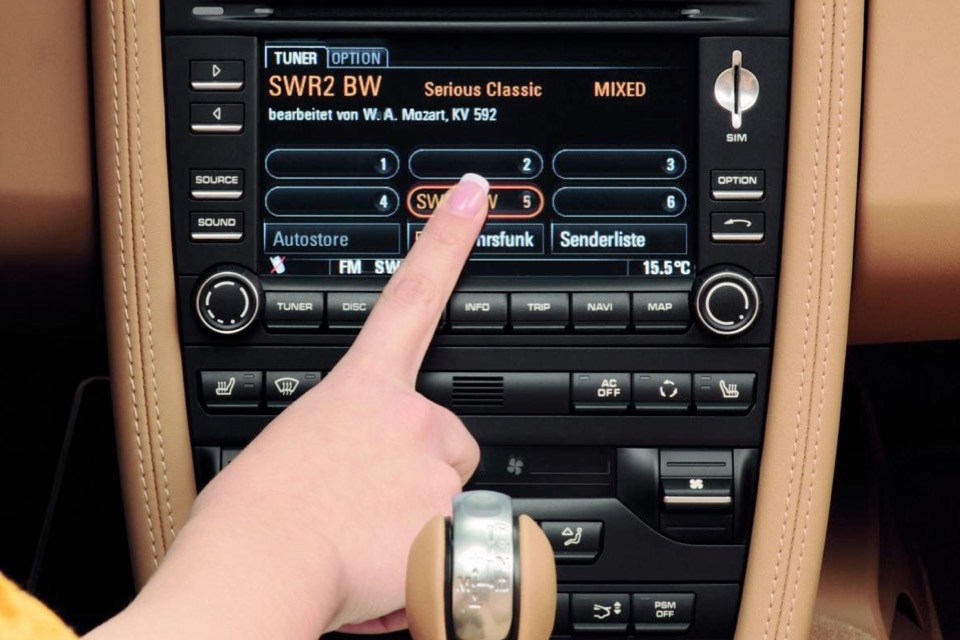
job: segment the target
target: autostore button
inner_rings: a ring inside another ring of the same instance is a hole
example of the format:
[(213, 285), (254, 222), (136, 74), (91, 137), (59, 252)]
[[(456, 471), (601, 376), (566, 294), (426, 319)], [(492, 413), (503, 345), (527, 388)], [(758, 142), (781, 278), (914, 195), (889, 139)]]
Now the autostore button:
[(266, 223), (265, 228), (265, 253), (313, 255), (344, 257), (359, 255), (400, 255), (400, 225), (393, 223), (346, 224), (307, 223)]
[(243, 212), (190, 212), (190, 232), (191, 240), (198, 242), (218, 242), (239, 241), (243, 239)]
[(664, 412), (683, 412), (688, 410), (692, 402), (691, 373), (635, 373), (633, 377), (633, 401), (637, 410), (645, 413)]
[(628, 408), (631, 398), (631, 384), (630, 373), (573, 373), (573, 401), (575, 410), (600, 411), (624, 411)]
[(678, 330), (685, 329), (689, 322), (690, 313), (689, 306), (689, 294), (685, 292), (639, 292), (633, 294), (633, 323), (640, 330)]
[(573, 594), (571, 600), (571, 616), (574, 632), (578, 634), (604, 633), (625, 634), (631, 617), (630, 606), (630, 595), (617, 593), (604, 593), (600, 594)]
[(267, 406), (271, 408), (281, 408), (286, 407), (320, 382), (322, 373), (315, 371), (268, 371), (266, 375), (266, 396)]
[(603, 224), (557, 223), (552, 226), (552, 246), (554, 254), (569, 255), (647, 255), (651, 254), (682, 255), (687, 253), (687, 226), (683, 224)]
[(576, 329), (585, 330), (609, 330), (626, 329), (630, 319), (630, 297), (628, 293), (580, 293), (572, 295), (572, 320)]
[(332, 292), (327, 294), (328, 312), (328, 324), (331, 329), (348, 329), (359, 328), (367, 318), (380, 293), (370, 292)]
[[(534, 223), (487, 223), (480, 232), (475, 243), (473, 255), (544, 255), (544, 230), (542, 224)], [(408, 228), (408, 246), (411, 248), (425, 228), (425, 223), (409, 223)]]
[[(530, 184), (494, 184), (489, 187), (488, 198), (488, 219), (527, 219), (534, 218), (542, 212), (544, 204), (543, 194), (539, 188)], [(449, 184), (418, 184), (411, 188), (407, 197), (407, 206), (411, 214), (420, 218), (429, 218), (438, 205), (442, 197), (453, 185)]]
[(233, 200), (240, 199), (244, 192), (243, 170), (190, 170), (190, 194), (192, 198), (203, 200)]
[(595, 560), (600, 552), (603, 522), (560, 521), (558, 522), (542, 522), (541, 527), (551, 544), (557, 563), (568, 563), (591, 562)]
[(506, 326), (508, 313), (507, 294), (503, 293), (456, 293), (451, 298), (449, 315), (452, 329), (467, 329), (500, 330)]
[(695, 593), (642, 593), (633, 595), (633, 604), (634, 631), (639, 634), (682, 633), (687, 631), (694, 619)]
[(271, 329), (317, 329), (321, 326), (324, 316), (324, 296), (323, 292), (307, 291), (266, 291), (265, 296), (264, 317), (267, 327)]

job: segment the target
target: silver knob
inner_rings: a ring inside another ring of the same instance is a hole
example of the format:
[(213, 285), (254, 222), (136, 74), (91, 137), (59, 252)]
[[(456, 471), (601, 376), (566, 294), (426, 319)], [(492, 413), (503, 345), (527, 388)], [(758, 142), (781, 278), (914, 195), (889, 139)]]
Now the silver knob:
[(730, 112), (733, 129), (739, 129), (742, 125), (742, 113), (753, 107), (758, 100), (759, 92), (759, 82), (756, 76), (742, 65), (742, 54), (741, 50), (734, 50), (732, 56), (732, 64), (719, 75), (715, 83), (714, 90), (715, 99), (720, 106)]
[(226, 270), (212, 273), (197, 287), (195, 295), (195, 311), (199, 320), (209, 330), (220, 335), (230, 335), (240, 333), (249, 327), (257, 317), (260, 305), (260, 293), (255, 281), (255, 276), (240, 271)]
[(757, 319), (761, 303), (759, 291), (752, 279), (747, 274), (732, 270), (724, 269), (709, 276), (703, 281), (696, 295), (696, 312), (701, 323), (705, 328), (718, 335), (729, 336), (740, 334), (748, 330)]

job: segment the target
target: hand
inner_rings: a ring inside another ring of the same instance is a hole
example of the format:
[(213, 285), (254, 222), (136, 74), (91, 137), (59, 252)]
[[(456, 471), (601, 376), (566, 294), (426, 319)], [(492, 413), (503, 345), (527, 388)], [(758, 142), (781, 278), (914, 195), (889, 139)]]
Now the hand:
[[(421, 361), (433, 337), (443, 309), (487, 215), (487, 184), (481, 177), (468, 175), (446, 196), (405, 260), (390, 280), (351, 349), (324, 380), (281, 414), (198, 496), (190, 518), (163, 565), (138, 598), (147, 601), (156, 615), (171, 616), (192, 628), (199, 618), (206, 637), (293, 637), (315, 640), (322, 632), (346, 626), (350, 631), (377, 632), (402, 628), (406, 559), (415, 535), (433, 515), (450, 513), (452, 498), (477, 468), (480, 449), (457, 416), (416, 393), (414, 386)], [(225, 619), (217, 629), (212, 607)]]

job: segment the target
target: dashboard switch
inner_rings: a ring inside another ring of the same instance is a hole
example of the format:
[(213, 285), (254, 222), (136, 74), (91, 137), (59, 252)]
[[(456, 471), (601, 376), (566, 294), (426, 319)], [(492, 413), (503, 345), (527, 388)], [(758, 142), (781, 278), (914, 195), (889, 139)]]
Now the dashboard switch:
[(546, 535), (554, 551), (555, 560), (559, 563), (589, 563), (595, 561), (600, 552), (602, 539), (603, 522), (584, 522), (562, 521), (560, 522), (542, 522), (541, 527)]
[(685, 633), (693, 622), (696, 595), (692, 593), (642, 593), (633, 595), (632, 603), (634, 620), (634, 631), (641, 635), (652, 634), (657, 635), (662, 634)]
[(289, 405), (319, 383), (322, 377), (320, 372), (314, 371), (271, 371), (266, 373), (266, 390), (265, 395), (268, 408), (283, 408)]
[(190, 72), (190, 86), (195, 91), (237, 91), (242, 89), (244, 84), (244, 64), (242, 60), (225, 61), (221, 60), (211, 61), (191, 61)]
[(627, 373), (573, 373), (573, 399), (575, 411), (626, 411), (631, 401), (631, 376)]
[(304, 330), (319, 329), (324, 317), (324, 293), (317, 291), (265, 291), (264, 319), (269, 329), (299, 329)]
[(752, 373), (701, 373), (695, 375), (695, 397), (696, 407), (699, 412), (721, 413), (730, 412), (734, 413), (747, 411), (754, 402), (756, 381), (756, 375)]
[(263, 392), (263, 377), (260, 371), (204, 371), (200, 373), (201, 393), (204, 405), (209, 408), (226, 409), (255, 409), (259, 407)]
[(686, 412), (690, 407), (692, 401), (691, 378), (690, 373), (638, 373), (633, 375), (633, 400), (635, 408), (639, 411), (645, 413), (668, 413)]
[(457, 293), (452, 296), (450, 304), (450, 316), (451, 325), (454, 330), (501, 330), (506, 327), (508, 313), (507, 294), (503, 293)]
[(689, 307), (689, 294), (685, 292), (639, 292), (633, 294), (633, 318), (634, 326), (639, 330), (684, 330), (689, 323), (690, 314)]
[(599, 594), (573, 594), (571, 598), (571, 616), (574, 632), (578, 634), (588, 634), (592, 633), (603, 634), (621, 634), (626, 633), (631, 614), (631, 602), (629, 594), (615, 593), (601, 593)]
[(331, 329), (355, 329), (362, 326), (372, 309), (380, 294), (373, 292), (332, 292), (327, 294), (328, 309), (327, 310), (328, 324)]
[(572, 319), (576, 330), (625, 330), (630, 322), (630, 295), (626, 293), (584, 293), (572, 295)]
[(567, 327), (569, 316), (569, 298), (567, 293), (513, 293), (511, 297), (511, 309), (510, 313), (512, 325), (516, 330), (561, 330)]

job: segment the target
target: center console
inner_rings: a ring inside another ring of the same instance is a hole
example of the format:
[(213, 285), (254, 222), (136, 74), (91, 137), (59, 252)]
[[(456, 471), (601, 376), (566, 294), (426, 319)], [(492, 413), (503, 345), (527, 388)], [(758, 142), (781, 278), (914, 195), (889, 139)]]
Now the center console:
[(790, 56), (789, 2), (648, 11), (622, 28), (616, 10), (599, 8), (583, 23), (545, 9), (504, 9), (500, 22), (424, 9), (418, 20), (350, 22), (298, 5), (208, 7), (167, 0), (164, 48), (170, 195), (185, 389), (198, 478), (208, 480), (286, 406), (323, 379), (348, 347), (387, 279), (413, 245), (441, 196), (466, 171), (488, 178), (490, 215), (440, 326), (417, 383), (423, 394), (459, 414), (482, 446), (482, 462), (469, 487), (505, 492), (542, 525), (556, 553), (559, 590), (555, 636), (730, 638), (734, 631), (752, 522), (770, 379), (783, 205)]

